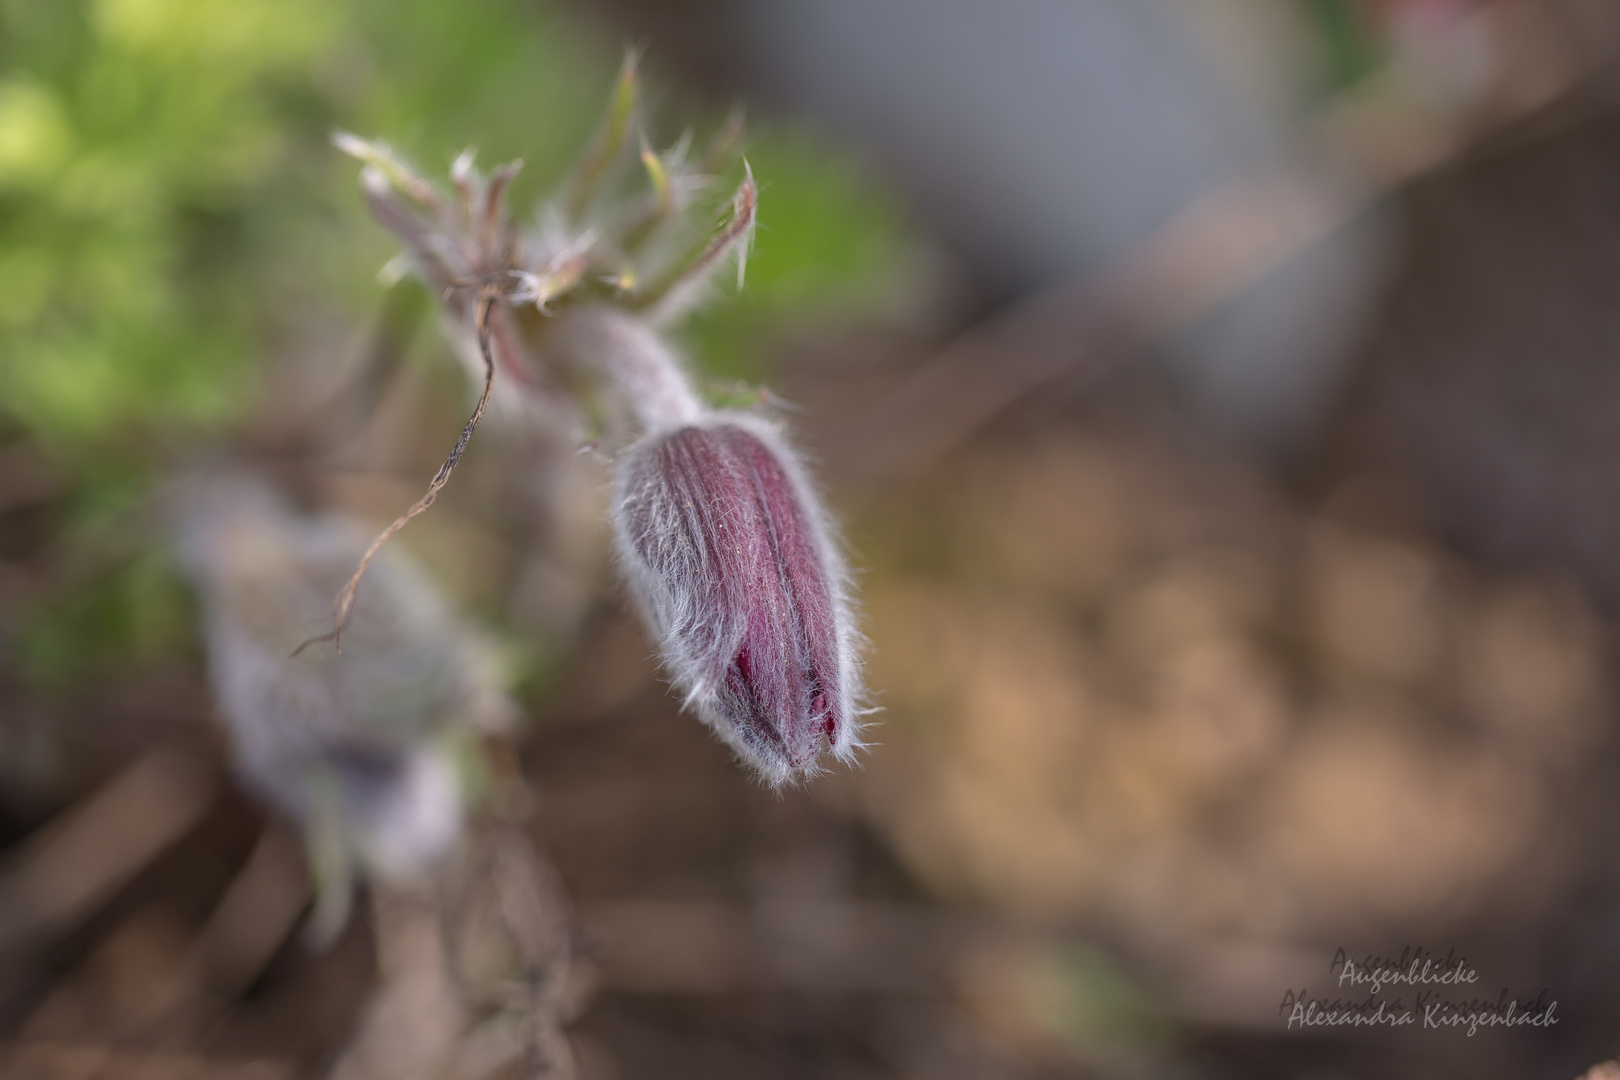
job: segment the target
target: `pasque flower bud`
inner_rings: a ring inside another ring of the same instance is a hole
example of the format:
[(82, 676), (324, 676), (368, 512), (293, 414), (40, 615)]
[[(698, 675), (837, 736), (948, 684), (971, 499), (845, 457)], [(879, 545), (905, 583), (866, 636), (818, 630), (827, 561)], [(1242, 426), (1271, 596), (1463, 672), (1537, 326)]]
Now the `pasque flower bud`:
[[(374, 542), (371, 551), (432, 502), (481, 417), (497, 372), (528, 397), (555, 396), (562, 416), (616, 460), (612, 514), (621, 563), (674, 682), (703, 719), (773, 784), (813, 772), (824, 747), (847, 759), (858, 745), (858, 673), (846, 575), (830, 525), (797, 458), (772, 427), (755, 416), (709, 410), (660, 332), (702, 298), (715, 275), (735, 262), (740, 287), (756, 220), (758, 191), (739, 146), (741, 117), (732, 118), (698, 159), (685, 139), (660, 155), (641, 137), (634, 57), (622, 69), (604, 125), (535, 230), (513, 227), (504, 202), (516, 164), (483, 176), (465, 155), (452, 171), (453, 192), (429, 183), (382, 145), (341, 134), (337, 145), (364, 162), (363, 188), (377, 218), (405, 243), (409, 267), (443, 299), (482, 383), (482, 395), (460, 440), (423, 497)], [(741, 182), (722, 206), (704, 206), (715, 179), (740, 167)], [(333, 608), (337, 641), (365, 560)], [(645, 192), (626, 201), (623, 168), (642, 172)]]
[(823, 746), (846, 759), (858, 744), (856, 700), (858, 690), (844, 569), (818, 501), (793, 455), (769, 427), (748, 415), (719, 413), (680, 427), (652, 432), (623, 453), (616, 478), (614, 522), (621, 561), (635, 597), (658, 637), (665, 665), (686, 700), (718, 734), (774, 784), (813, 771)]
[(400, 553), (383, 552), (362, 596), (343, 652), (293, 649), (329, 616), (330, 597), (366, 546), (365, 530), (341, 515), (306, 516), (289, 509), (263, 479), (241, 468), (214, 467), (186, 477), (174, 487), (173, 509), (182, 565), (197, 588), (207, 645), (209, 673), (240, 776), (269, 804), (304, 827), (322, 894), (315, 933), (328, 936), (343, 925), (353, 874), (360, 869), (390, 879), (408, 878), (425, 870), (450, 850), (461, 832), (464, 794), (456, 758), (472, 732), (503, 728), (511, 711), (486, 645)]

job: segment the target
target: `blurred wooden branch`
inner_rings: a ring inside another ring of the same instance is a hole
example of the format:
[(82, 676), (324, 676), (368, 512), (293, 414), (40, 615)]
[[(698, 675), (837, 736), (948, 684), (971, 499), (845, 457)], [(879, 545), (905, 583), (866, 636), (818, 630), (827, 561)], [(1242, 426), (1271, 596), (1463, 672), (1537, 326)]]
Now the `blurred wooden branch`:
[(1237, 297), (1372, 206), (1383, 194), (1452, 158), (1494, 131), (1539, 109), (1612, 61), (1611, 51), (1582, 50), (1578, 35), (1586, 24), (1559, 5), (1493, 4), (1475, 14), (1502, 49), (1499, 84), (1484, 106), (1473, 112), (1426, 109), (1388, 89), (1403, 73), (1386, 71), (1346, 93), (1319, 114), (1303, 142), (1337, 162), (1345, 181), (1334, 183), (1329, 173), (1285, 165), (1234, 180), (1197, 200), (1100, 272), (1062, 281), (999, 312), (951, 341), (892, 391), (879, 397), (827, 453), (833, 466), (865, 487), (880, 488), (921, 471), (959, 446), (1003, 410), (1060, 378), (1095, 382), (1144, 348), (1166, 340)]
[(214, 800), (218, 781), (211, 767), (189, 752), (161, 747), (144, 755), (80, 803), (20, 845), (0, 876), (0, 952), (38, 945), (41, 938), (69, 929), (199, 822)]
[(291, 1064), (270, 1060), (241, 1060), (178, 1052), (164, 1052), (82, 1044), (50, 1042), (21, 1044), (8, 1054), (0, 1051), (0, 1068), (14, 1080), (290, 1080), (296, 1074)]
[(1063, 282), (1009, 308), (955, 339), (854, 423), (855, 432), (832, 453), (836, 467), (868, 484), (883, 485), (915, 474), (959, 446), (1001, 411), (1059, 377), (1101, 379), (1121, 360), (1142, 347), (1165, 338), (1239, 294), (1361, 211), (1366, 202), (1352, 193), (1335, 191), (1312, 179), (1280, 170), (1242, 179), (1199, 200), (1101, 274)]
[(292, 930), (313, 894), (301, 841), (285, 824), (272, 820), (266, 824), (245, 865), (233, 879), (193, 945), (195, 961), (201, 965), (210, 990), (226, 998), (242, 994), (263, 971)]

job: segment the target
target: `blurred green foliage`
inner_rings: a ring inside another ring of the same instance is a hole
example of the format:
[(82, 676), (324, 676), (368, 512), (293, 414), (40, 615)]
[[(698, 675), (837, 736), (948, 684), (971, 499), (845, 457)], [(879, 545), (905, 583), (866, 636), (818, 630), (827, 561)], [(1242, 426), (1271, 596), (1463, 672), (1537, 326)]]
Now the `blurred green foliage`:
[[(285, 326), (312, 305), (361, 322), (383, 301), (375, 273), (395, 249), (360, 205), (354, 165), (328, 144), (335, 127), (386, 139), (433, 176), (470, 143), (486, 162), (525, 158), (513, 205), (525, 208), (561, 177), (599, 119), (622, 46), (591, 35), (558, 8), (510, 0), (0, 0), (0, 429), (19, 429), (45, 447), (71, 477), (79, 505), (122, 501), (145, 473), (191, 441), (224, 433), (252, 407), (256, 380)], [(690, 332), (698, 364), (716, 374), (758, 376), (752, 362), (773, 326), (871, 309), (901, 271), (903, 245), (897, 215), (850, 163), (800, 132), (780, 135), (754, 127), (748, 153), (762, 185), (761, 224), (743, 302), (716, 302)], [(152, 570), (131, 568), (95, 586), (105, 597), (80, 596), (29, 620), (19, 652), (25, 667), (57, 680), (89, 634), (124, 642), (171, 639), (165, 630), (141, 625), (143, 610), (164, 621), (173, 605), (152, 601)], [(718, 117), (676, 116), (673, 102), (653, 119), (712, 128)], [(650, 134), (672, 142), (680, 128)]]
[(146, 552), (118, 569), (113, 575), (86, 588), (75, 590), (40, 611), (29, 623), (16, 644), (15, 660), (36, 690), (57, 691), (74, 690), (85, 672), (179, 654), (191, 645), (193, 624), (190, 600), (170, 563), (157, 553)]
[(1317, 47), (1320, 78), (1319, 93), (1324, 99), (1354, 85), (1376, 71), (1385, 58), (1385, 47), (1381, 41), (1365, 0), (1300, 0), (1308, 23), (1314, 31)]
[[(528, 163), (517, 205), (560, 175), (597, 118), (617, 56), (547, 7), (494, 0), (449, 4), (428, 0), (230, 0), (5, 1), (0, 14), (0, 402), (31, 431), (56, 446), (100, 445), (128, 434), (216, 424), (236, 414), (275, 310), (277, 280), (317, 281), (354, 303), (376, 300), (369, 274), (386, 241), (356, 238), (365, 221), (352, 194), (354, 169), (325, 146), (335, 126), (388, 138), (430, 171), (472, 141), (492, 160), (523, 156)], [(750, 154), (765, 189), (761, 232), (751, 269), (752, 290), (733, 325), (717, 312), (705, 315), (705, 338), (728, 344), (774, 318), (858, 303), (896, 269), (899, 238), (893, 214), (845, 162), (803, 137), (755, 133)]]
[(84, 4), (8, 0), (4, 8), (4, 75), (0, 77), (0, 386), (6, 408), (36, 434), (56, 444), (105, 438), (127, 422), (194, 422), (218, 417), (231, 409), (250, 342), (251, 300), (232, 289), (247, 276), (235, 266), (237, 219), (259, 189), (270, 184), (287, 149), (271, 88), (297, 75), (330, 35), (333, 22), (318, 3), (257, 0), (215, 5), (204, 0), (105, 0)]
[(761, 185), (759, 220), (743, 293), (699, 312), (683, 335), (703, 371), (717, 377), (754, 380), (763, 379), (762, 346), (785, 322), (824, 319), (892, 306), (907, 289), (906, 243), (900, 213), (875, 190), (853, 161), (832, 152), (809, 131), (787, 129), (757, 133), (748, 147), (749, 162)]

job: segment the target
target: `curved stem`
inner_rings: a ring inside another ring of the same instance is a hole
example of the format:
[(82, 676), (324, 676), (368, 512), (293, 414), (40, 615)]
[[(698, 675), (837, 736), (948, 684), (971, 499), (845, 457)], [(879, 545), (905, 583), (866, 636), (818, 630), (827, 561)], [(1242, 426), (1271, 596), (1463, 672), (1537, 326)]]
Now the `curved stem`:
[(570, 315), (562, 330), (567, 364), (603, 383), (626, 403), (640, 432), (667, 430), (693, 423), (703, 415), (704, 406), (692, 389), (679, 361), (655, 332), (638, 320), (623, 313), (600, 307), (585, 309)]
[(477, 317), (478, 342), (485, 365), (485, 378), (481, 394), (454, 447), (430, 483), (424, 495), (403, 514), (397, 518), (374, 539), (360, 560), (356, 569), (333, 602), (333, 630), (303, 641), (291, 654), (294, 658), (310, 645), (331, 641), (341, 653), (341, 634), (351, 617), (358, 586), (372, 560), (389, 539), (410, 521), (431, 507), (455, 468), (483, 416), (491, 395), (495, 368), (490, 339), (490, 314), (495, 298), (490, 295), (480, 296)]

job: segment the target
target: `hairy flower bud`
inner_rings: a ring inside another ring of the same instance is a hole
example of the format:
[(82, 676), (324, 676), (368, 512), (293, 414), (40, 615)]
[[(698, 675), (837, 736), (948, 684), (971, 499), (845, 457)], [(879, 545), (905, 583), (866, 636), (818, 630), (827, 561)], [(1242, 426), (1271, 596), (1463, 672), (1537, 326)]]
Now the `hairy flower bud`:
[(391, 880), (417, 876), (449, 852), (461, 834), (465, 794), (456, 757), (472, 732), (503, 729), (511, 712), (488, 646), (400, 553), (383, 552), (360, 598), (343, 653), (310, 649), (294, 655), (295, 646), (328, 618), (330, 597), (366, 546), (359, 523), (337, 514), (308, 516), (292, 512), (265, 481), (247, 470), (215, 467), (184, 478), (174, 488), (173, 508), (181, 563), (197, 588), (214, 691), (242, 779), (276, 809), (304, 827), (322, 889), (319, 937), (342, 927), (353, 872), (363, 870)]
[(613, 512), (620, 557), (638, 602), (660, 641), (661, 654), (676, 686), (716, 732), (774, 784), (814, 770), (823, 744), (846, 760), (858, 744), (858, 682), (843, 568), (821, 508), (794, 457), (767, 426), (748, 415), (718, 414), (692, 424), (648, 435), (624, 452), (617, 478)]
[[(592, 445), (620, 455), (614, 513), (620, 558), (675, 684), (707, 723), (774, 784), (814, 771), (823, 746), (848, 759), (857, 745), (857, 675), (844, 569), (824, 515), (796, 459), (771, 427), (752, 416), (710, 412), (660, 331), (702, 299), (715, 276), (735, 261), (740, 289), (757, 217), (758, 188), (740, 146), (741, 116), (733, 115), (702, 155), (692, 155), (687, 137), (660, 154), (640, 132), (637, 76), (633, 54), (622, 68), (603, 125), (563, 188), (539, 216), (539, 228), (515, 226), (504, 204), (516, 163), (482, 176), (468, 153), (452, 168), (452, 190), (440, 190), (379, 143), (339, 134), (336, 145), (363, 162), (362, 187), (376, 217), (406, 245), (408, 266), (445, 302), (455, 337), (482, 382), (482, 392), (460, 439), (423, 496), (378, 537), (334, 602), (333, 631), (313, 641), (340, 641), (365, 565), (387, 539), (434, 502), (490, 402), (497, 371), (532, 399), (546, 398), (553, 431), (593, 433)], [(740, 182), (718, 206), (710, 197), (720, 177), (740, 172)], [(623, 176), (639, 162), (639, 182)]]

